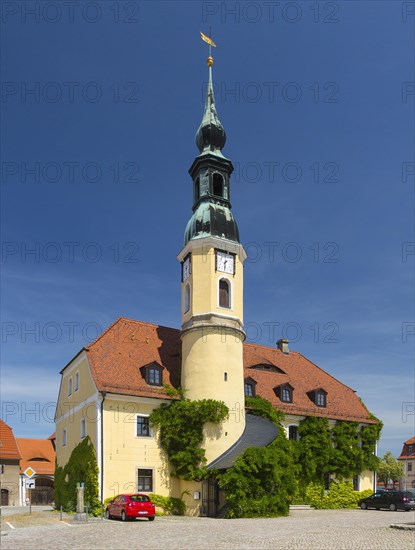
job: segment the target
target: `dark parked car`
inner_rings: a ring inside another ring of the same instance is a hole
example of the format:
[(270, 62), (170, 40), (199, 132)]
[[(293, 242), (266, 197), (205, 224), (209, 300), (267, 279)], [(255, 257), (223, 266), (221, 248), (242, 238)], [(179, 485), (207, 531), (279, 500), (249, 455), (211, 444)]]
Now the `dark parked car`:
[(387, 491), (378, 491), (371, 496), (363, 499), (359, 501), (360, 508), (364, 510), (369, 508), (380, 509), (388, 509), (392, 511), (399, 510), (403, 510), (408, 511), (415, 508), (415, 491), (401, 491), (389, 490)]
[(140, 517), (148, 518), (150, 522), (153, 521), (155, 517), (155, 506), (147, 495), (143, 494), (122, 494), (117, 496), (107, 505), (106, 512), (106, 519), (116, 518), (120, 518), (124, 521)]

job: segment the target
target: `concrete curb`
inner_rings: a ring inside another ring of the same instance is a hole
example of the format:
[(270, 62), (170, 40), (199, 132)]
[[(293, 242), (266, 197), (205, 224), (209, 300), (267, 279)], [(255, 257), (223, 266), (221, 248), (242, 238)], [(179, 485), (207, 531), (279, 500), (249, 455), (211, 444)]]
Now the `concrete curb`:
[(407, 523), (403, 524), (391, 524), (390, 527), (396, 529), (407, 530), (411, 530), (415, 531), (415, 523)]

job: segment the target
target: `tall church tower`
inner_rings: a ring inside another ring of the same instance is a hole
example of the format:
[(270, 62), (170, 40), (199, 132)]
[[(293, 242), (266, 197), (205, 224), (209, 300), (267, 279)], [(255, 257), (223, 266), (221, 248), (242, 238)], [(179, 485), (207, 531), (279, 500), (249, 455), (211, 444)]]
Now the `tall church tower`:
[(245, 428), (244, 405), (243, 342), (245, 335), (243, 325), (243, 263), (247, 256), (239, 240), (239, 230), (231, 212), (230, 193), (230, 176), (233, 170), (232, 162), (221, 154), (227, 137), (216, 111), (212, 80), (213, 59), (210, 55), (207, 62), (209, 73), (204, 114), (196, 136), (196, 144), (200, 153), (195, 159), (189, 170), (193, 183), (193, 212), (185, 231), (184, 247), (177, 257), (181, 264), (182, 282), (181, 292), (182, 300), (182, 365), (181, 384), (187, 398), (194, 400), (207, 399), (221, 400), (229, 407), (229, 418), (220, 426), (207, 431), (205, 446), (208, 463), (230, 448), (241, 436)]

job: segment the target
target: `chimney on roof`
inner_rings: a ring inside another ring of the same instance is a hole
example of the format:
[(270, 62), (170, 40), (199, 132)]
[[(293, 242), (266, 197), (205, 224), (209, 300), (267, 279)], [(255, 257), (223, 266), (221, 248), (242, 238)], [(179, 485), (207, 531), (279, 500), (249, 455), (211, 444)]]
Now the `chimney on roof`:
[(289, 342), (287, 339), (281, 338), (283, 339), (280, 339), (276, 342), (278, 349), (284, 353), (285, 354), (289, 354), (289, 348), (288, 346)]

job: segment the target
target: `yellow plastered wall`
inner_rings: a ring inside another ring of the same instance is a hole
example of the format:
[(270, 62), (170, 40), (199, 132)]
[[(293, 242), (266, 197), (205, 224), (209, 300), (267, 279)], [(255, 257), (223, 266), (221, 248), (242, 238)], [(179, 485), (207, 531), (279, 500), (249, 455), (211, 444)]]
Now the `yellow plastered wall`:
[[(81, 421), (84, 417), (86, 425), (86, 433), (90, 438), (96, 450), (97, 448), (97, 425), (98, 421), (97, 400), (98, 397), (96, 387), (93, 381), (86, 356), (85, 355), (78, 359), (74, 359), (71, 364), (67, 367), (62, 375), (62, 381), (58, 400), (56, 414), (56, 448), (57, 464), (62, 467), (67, 463), (74, 448), (82, 441), (81, 434)], [(66, 428), (66, 446), (63, 445), (63, 432)], [(72, 391), (69, 396), (69, 379), (72, 379)], [(78, 373), (78, 389), (76, 389), (75, 379)]]
[(360, 491), (371, 489), (373, 490), (374, 478), (374, 473), (370, 471), (366, 470), (364, 470), (360, 475)]
[(186, 398), (194, 400), (213, 399), (225, 402), (230, 411), (229, 418), (220, 425), (208, 424), (205, 428), (205, 446), (208, 463), (219, 456), (233, 444), (242, 435), (245, 426), (244, 417), (243, 349), (241, 340), (236, 333), (226, 333), (219, 327), (212, 327), (208, 329), (202, 329), (188, 332), (183, 336), (182, 345), (183, 364), (182, 369), (182, 386), (186, 391)]
[(107, 397), (104, 403), (104, 413), (103, 417), (104, 425), (103, 449), (105, 466), (104, 473), (104, 498), (113, 497), (120, 493), (137, 491), (137, 483), (138, 469), (151, 469), (153, 473), (153, 488), (152, 492), (166, 496), (170, 495), (179, 496), (178, 481), (170, 477), (166, 458), (159, 447), (157, 436), (157, 432), (153, 431), (150, 436), (136, 436), (137, 415), (148, 416), (157, 405), (143, 403), (133, 398), (129, 401), (123, 400), (112, 400)]
[[(235, 275), (215, 271), (216, 260), (215, 257), (215, 249), (212, 245), (211, 247), (201, 245), (201, 247), (192, 251), (192, 273), (182, 284), (182, 315), (183, 323), (187, 322), (193, 315), (198, 315), (212, 312), (222, 315), (227, 315), (238, 318), (243, 323), (243, 265), (236, 254), (235, 263)], [(222, 278), (228, 279), (231, 284), (231, 308), (219, 308), (218, 291), (219, 280)], [(184, 289), (186, 284), (190, 284), (191, 290), (190, 310), (184, 313)]]

